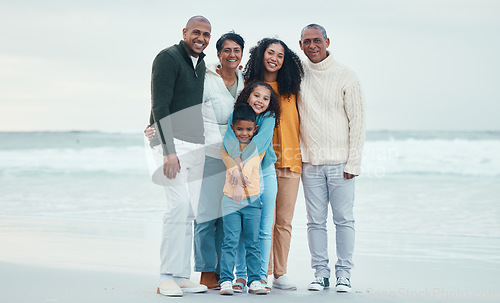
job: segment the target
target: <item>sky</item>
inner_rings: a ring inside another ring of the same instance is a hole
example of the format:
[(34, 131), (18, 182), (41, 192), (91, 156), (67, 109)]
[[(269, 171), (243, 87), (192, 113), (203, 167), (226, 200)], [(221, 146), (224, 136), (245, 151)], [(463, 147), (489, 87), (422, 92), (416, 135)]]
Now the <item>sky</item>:
[(242, 35), (246, 41), (243, 64), (248, 60), (248, 50), (264, 37), (275, 37), (281, 39), (302, 58), (306, 59), (298, 45), (301, 30), (306, 24), (317, 23), (325, 27), (331, 41), (329, 51), (339, 61), (353, 69), (361, 80), (365, 97), (367, 130), (500, 130), (499, 113), (500, 55), (500, 1), (482, 0), (384, 0), (316, 1), (312, 2), (292, 0), (286, 1), (168, 1), (96, 0), (78, 1), (46, 0), (42, 1), (0, 0), (0, 131), (39, 131), (92, 130), (134, 132), (142, 131), (149, 121), (151, 63), (159, 51), (180, 41), (186, 21), (193, 15), (204, 15), (212, 22), (212, 38), (205, 52), (207, 63), (216, 63), (215, 41), (225, 32), (233, 30)]

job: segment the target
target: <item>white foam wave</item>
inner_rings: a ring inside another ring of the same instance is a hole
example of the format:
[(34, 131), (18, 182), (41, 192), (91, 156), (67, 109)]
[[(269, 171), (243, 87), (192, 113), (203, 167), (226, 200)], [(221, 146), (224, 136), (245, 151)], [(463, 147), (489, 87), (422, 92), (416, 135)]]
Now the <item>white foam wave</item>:
[(363, 160), (363, 175), (379, 177), (388, 174), (400, 174), (404, 173), (421, 174), (448, 174), (470, 176), (479, 176), (500, 177), (500, 141), (492, 140), (475, 141), (458, 139), (454, 140), (421, 140), (407, 139), (409, 140), (367, 141), (365, 145)]
[[(379, 177), (389, 174), (446, 174), (468, 176), (477, 176), (500, 177), (500, 140), (466, 140), (462, 139), (450, 140), (435, 139), (431, 140), (422, 140), (408, 139), (400, 140), (366, 141), (364, 149), (362, 175), (369, 177)], [(148, 169), (143, 146), (130, 146), (128, 147), (102, 147), (78, 149), (69, 148), (53, 149), (30, 149), (6, 150), (0, 151), (0, 172), (6, 172), (11, 173), (36, 170), (37, 171), (60, 173), (85, 172), (134, 173), (147, 173)]]
[(25, 150), (9, 150), (0, 152), (0, 171), (17, 172), (30, 171), (34, 170), (39, 171), (60, 173), (61, 172), (126, 172), (130, 173), (147, 171), (147, 165), (144, 153), (144, 148), (140, 146), (134, 146), (132, 147), (120, 147), (122, 148), (109, 147), (78, 149), (69, 149), (71, 148), (57, 149)]

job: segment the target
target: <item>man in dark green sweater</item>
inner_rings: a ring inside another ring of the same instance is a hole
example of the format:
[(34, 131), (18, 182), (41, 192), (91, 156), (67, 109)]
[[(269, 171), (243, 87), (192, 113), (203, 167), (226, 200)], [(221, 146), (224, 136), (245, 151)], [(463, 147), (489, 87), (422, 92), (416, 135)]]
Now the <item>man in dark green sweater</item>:
[(163, 50), (157, 55), (153, 63), (151, 87), (152, 95), (152, 106), (150, 122), (157, 130), (157, 139), (152, 141), (153, 152), (157, 155), (161, 174), (156, 174), (165, 190), (167, 199), (167, 211), (164, 216), (161, 250), (160, 283), (157, 290), (159, 294), (170, 296), (182, 296), (183, 292), (206, 292), (206, 286), (195, 283), (189, 280), (191, 269), (190, 263), (192, 247), (192, 224), (199, 199), (204, 163), (204, 130), (201, 109), (205, 71), (204, 55), (203, 51), (208, 45), (211, 35), (211, 24), (205, 17), (195, 16), (189, 19), (183, 31), (183, 40), (177, 44)]

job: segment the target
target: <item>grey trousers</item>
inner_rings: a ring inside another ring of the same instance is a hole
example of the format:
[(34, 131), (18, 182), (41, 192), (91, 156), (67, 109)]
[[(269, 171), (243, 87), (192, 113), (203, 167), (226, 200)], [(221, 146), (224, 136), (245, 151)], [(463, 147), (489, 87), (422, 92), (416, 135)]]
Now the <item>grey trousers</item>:
[(328, 206), (330, 205), (336, 230), (336, 251), (338, 260), (335, 265), (335, 271), (336, 277), (345, 277), (350, 278), (350, 271), (353, 267), (352, 257), (354, 249), (355, 237), (353, 208), (354, 204), (354, 193), (355, 183), (354, 179), (344, 180), (343, 176), (345, 164), (333, 165), (314, 165), (304, 162), (302, 176), (302, 180), (306, 203), (307, 219), (308, 219), (307, 228), (308, 242), (311, 255), (311, 265), (315, 272), (315, 277), (330, 277), (327, 236), (327, 228)]

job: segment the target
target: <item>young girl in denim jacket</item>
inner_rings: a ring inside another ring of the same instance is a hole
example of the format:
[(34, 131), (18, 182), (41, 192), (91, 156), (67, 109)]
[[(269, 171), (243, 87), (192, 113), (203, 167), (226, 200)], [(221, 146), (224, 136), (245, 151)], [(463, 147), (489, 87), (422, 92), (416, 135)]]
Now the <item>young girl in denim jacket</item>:
[[(257, 115), (256, 122), (258, 129), (249, 144), (241, 151), (239, 141), (232, 128), (229, 127), (225, 135), (222, 148), (241, 170), (234, 170), (232, 175), (228, 177), (231, 184), (236, 185), (240, 182), (245, 185), (246, 178), (240, 174), (243, 169), (247, 161), (256, 155), (265, 153), (261, 161), (260, 200), (262, 208), (270, 204), (274, 205), (277, 190), (275, 174), (265, 173), (269, 171), (274, 172), (274, 164), (276, 161), (276, 156), (272, 146), (272, 140), (274, 128), (279, 122), (280, 109), (277, 97), (271, 86), (263, 82), (253, 82), (248, 84), (238, 97), (235, 105), (242, 103), (248, 103)], [(232, 294), (228, 287), (232, 290), (233, 266), (224, 273), (221, 272), (221, 293), (228, 294)], [(252, 270), (248, 278), (249, 292), (262, 293), (256, 289), (264, 288), (260, 282), (260, 267), (256, 272)], [(233, 198), (236, 202), (242, 202), (244, 194), (240, 197), (234, 195)], [(233, 289), (236, 291), (244, 289), (242, 284), (241, 287)], [(229, 119), (228, 124), (232, 124), (232, 115)], [(232, 283), (222, 284), (227, 281)], [(226, 246), (226, 251), (230, 249)], [(230, 261), (234, 263), (234, 258)]]

